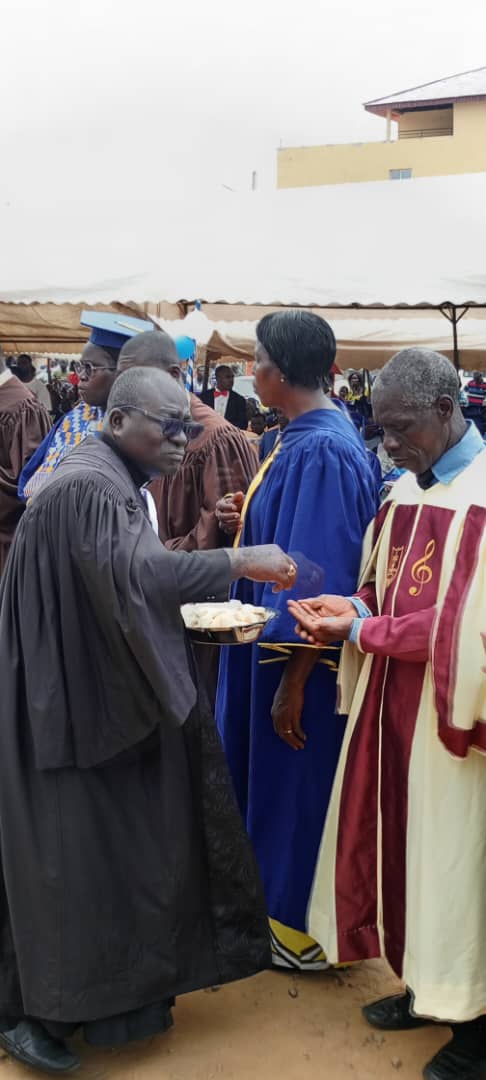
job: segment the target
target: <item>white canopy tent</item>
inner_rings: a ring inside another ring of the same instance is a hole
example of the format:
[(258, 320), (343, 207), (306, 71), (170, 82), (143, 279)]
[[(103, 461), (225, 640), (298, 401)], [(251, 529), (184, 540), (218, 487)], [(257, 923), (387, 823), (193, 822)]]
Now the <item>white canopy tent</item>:
[[(186, 313), (197, 298), (211, 305), (225, 304), (228, 316), (232, 305), (297, 305), (316, 308), (439, 309), (456, 323), (464, 307), (486, 307), (486, 174), (280, 191), (242, 195), (224, 190), (202, 194), (199, 206), (187, 205), (183, 197), (155, 204), (134, 199), (132, 204), (72, 206), (67, 195), (65, 204), (34, 209), (11, 205), (0, 207), (0, 229), (3, 257), (0, 264), (0, 341), (10, 340), (2, 322), (2, 304), (117, 304), (165, 316)], [(171, 312), (160, 310), (160, 304), (178, 305)]]

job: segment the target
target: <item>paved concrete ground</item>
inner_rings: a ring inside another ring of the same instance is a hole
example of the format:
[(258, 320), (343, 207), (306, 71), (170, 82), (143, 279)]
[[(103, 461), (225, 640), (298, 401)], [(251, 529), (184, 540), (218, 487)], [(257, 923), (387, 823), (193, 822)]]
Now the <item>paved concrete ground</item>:
[[(284, 973), (267, 972), (253, 979), (214, 991), (201, 992), (179, 999), (175, 1014), (176, 1025), (169, 1034), (116, 1051), (94, 1051), (81, 1042), (76, 1044), (84, 1061), (79, 1080), (275, 1080), (395, 1080), (412, 1080), (420, 1076), (423, 1065), (450, 1036), (448, 1028), (429, 1028), (404, 1034), (396, 1033), (382, 1035), (371, 1030), (360, 1017), (360, 1005), (395, 990), (396, 984), (381, 962), (372, 961), (338, 973), (325, 973), (294, 978)], [(32, 1079), (32, 1072), (4, 1057), (0, 1062), (0, 1080)]]

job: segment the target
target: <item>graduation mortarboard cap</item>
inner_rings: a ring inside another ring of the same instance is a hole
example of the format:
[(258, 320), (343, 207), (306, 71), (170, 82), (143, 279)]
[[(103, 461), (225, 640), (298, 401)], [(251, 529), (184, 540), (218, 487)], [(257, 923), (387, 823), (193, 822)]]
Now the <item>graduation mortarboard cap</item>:
[(153, 330), (154, 326), (151, 321), (139, 319), (123, 313), (102, 312), (83, 310), (81, 313), (80, 322), (82, 326), (86, 326), (91, 328), (90, 342), (100, 347), (119, 349), (131, 338), (139, 334)]

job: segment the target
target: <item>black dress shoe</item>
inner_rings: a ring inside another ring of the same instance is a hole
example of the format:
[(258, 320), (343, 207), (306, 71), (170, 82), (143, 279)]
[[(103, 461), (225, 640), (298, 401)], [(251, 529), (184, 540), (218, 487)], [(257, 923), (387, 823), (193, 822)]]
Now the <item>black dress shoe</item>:
[(435, 1055), (433, 1059), (425, 1066), (423, 1073), (425, 1080), (486, 1080), (486, 1058), (480, 1058), (465, 1046), (458, 1045), (455, 1038)]
[(362, 1012), (364, 1017), (370, 1025), (381, 1030), (407, 1030), (429, 1025), (433, 1022), (425, 1018), (413, 1016), (410, 1011), (412, 1000), (411, 996), (408, 992), (403, 995), (396, 995), (385, 998), (363, 1007)]
[(10, 1056), (30, 1067), (52, 1074), (71, 1072), (81, 1067), (79, 1059), (70, 1052), (63, 1041), (52, 1038), (39, 1021), (31, 1020), (22, 1020), (11, 1030), (0, 1032), (0, 1046), (4, 1048)]

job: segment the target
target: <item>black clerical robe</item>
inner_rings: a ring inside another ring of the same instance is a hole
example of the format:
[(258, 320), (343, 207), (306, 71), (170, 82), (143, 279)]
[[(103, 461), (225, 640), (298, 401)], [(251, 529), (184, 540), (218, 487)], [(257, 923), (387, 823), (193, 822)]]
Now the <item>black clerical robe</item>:
[(116, 453), (103, 441), (89, 438), (62, 463), (52, 478), (29, 505), (21, 521), (0, 592), (0, 1014), (80, 1023), (127, 1012), (193, 989), (247, 976), (267, 965), (269, 959), (265, 911), (253, 857), (241, 825), (219, 740), (197, 679), (179, 611), (181, 602), (206, 599), (230, 583), (229, 559), (224, 551), (188, 554), (167, 552), (152, 530), (137, 485)]

